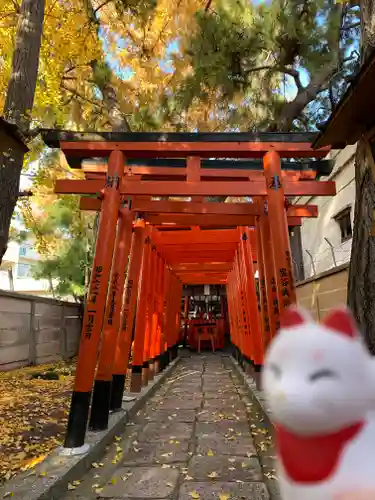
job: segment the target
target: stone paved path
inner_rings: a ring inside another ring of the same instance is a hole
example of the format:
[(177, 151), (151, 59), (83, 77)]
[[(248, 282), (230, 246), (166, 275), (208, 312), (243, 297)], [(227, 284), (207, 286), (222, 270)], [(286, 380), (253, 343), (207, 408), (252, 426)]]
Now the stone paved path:
[(220, 500), (237, 499), (266, 500), (270, 498), (266, 484), (267, 478), (272, 472), (272, 468), (263, 469), (253, 440), (260, 440), (260, 450), (269, 449), (270, 439), (254, 422), (254, 408), (243, 387), (234, 375), (229, 361), (225, 356), (208, 354), (183, 359), (161, 388), (155, 394), (127, 427), (125, 433), (111, 445), (101, 463), (95, 463), (82, 480), (71, 485), (64, 499), (160, 499), (189, 500), (193, 499), (210, 500), (216, 498)]

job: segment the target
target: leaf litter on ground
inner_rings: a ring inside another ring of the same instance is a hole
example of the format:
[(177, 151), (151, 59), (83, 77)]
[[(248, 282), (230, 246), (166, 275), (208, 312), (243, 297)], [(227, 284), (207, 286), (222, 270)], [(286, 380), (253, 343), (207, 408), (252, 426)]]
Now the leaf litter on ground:
[(7, 372), (0, 373), (0, 423), (2, 431), (0, 438), (0, 485), (22, 471), (31, 470), (56, 448), (63, 443), (74, 377), (75, 362), (56, 361), (55, 363), (23, 368)]

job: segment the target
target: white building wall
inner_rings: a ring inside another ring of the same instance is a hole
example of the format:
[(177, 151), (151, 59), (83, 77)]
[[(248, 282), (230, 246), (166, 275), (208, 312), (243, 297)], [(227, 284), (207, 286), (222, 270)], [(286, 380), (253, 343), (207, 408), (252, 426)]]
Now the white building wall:
[[(35, 280), (32, 276), (32, 266), (40, 259), (40, 255), (34, 250), (32, 241), (28, 241), (21, 243), (10, 240), (0, 268), (0, 289), (4, 290), (50, 297), (51, 295), (49, 280)], [(12, 269), (13, 281), (13, 290), (11, 282), (8, 269)]]
[[(335, 197), (300, 197), (295, 199), (293, 203), (318, 205), (318, 218), (304, 219), (301, 229), (301, 236), (305, 275), (306, 279), (314, 274), (314, 266), (316, 274), (350, 261), (351, 239), (342, 243), (340, 228), (334, 217), (342, 210), (349, 206), (351, 207), (351, 221), (353, 226), (355, 195), (354, 161), (356, 146), (354, 145), (339, 151), (331, 151), (327, 157), (335, 160), (335, 165), (331, 175), (320, 180), (332, 180), (336, 182), (336, 189), (337, 193)], [(327, 238), (333, 247), (333, 254), (328, 242), (323, 238)], [(312, 260), (308, 253), (310, 252)]]

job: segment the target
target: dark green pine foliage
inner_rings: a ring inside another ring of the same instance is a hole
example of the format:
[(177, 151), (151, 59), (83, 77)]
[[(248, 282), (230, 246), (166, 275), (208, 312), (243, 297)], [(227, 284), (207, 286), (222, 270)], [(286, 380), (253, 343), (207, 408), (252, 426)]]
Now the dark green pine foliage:
[(182, 50), (190, 57), (193, 69), (171, 101), (171, 113), (177, 114), (188, 109), (194, 99), (200, 98), (204, 102), (206, 89), (216, 89), (226, 104), (226, 129), (288, 131), (314, 129), (317, 123), (327, 118), (345, 89), (349, 78), (358, 68), (359, 7), (338, 3), (333, 0), (273, 0), (255, 5), (247, 0), (215, 0), (208, 9), (197, 13), (198, 30), (183, 45)]

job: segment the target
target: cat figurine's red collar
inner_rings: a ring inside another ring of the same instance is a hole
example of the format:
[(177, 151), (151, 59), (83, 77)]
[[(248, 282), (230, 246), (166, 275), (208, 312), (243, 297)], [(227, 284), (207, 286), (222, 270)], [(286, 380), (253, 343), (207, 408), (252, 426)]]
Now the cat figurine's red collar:
[(296, 435), (279, 425), (275, 425), (280, 460), (287, 475), (292, 481), (299, 483), (316, 483), (327, 479), (335, 470), (344, 446), (358, 434), (364, 426), (364, 422), (359, 422), (336, 432), (320, 436), (305, 437)]

